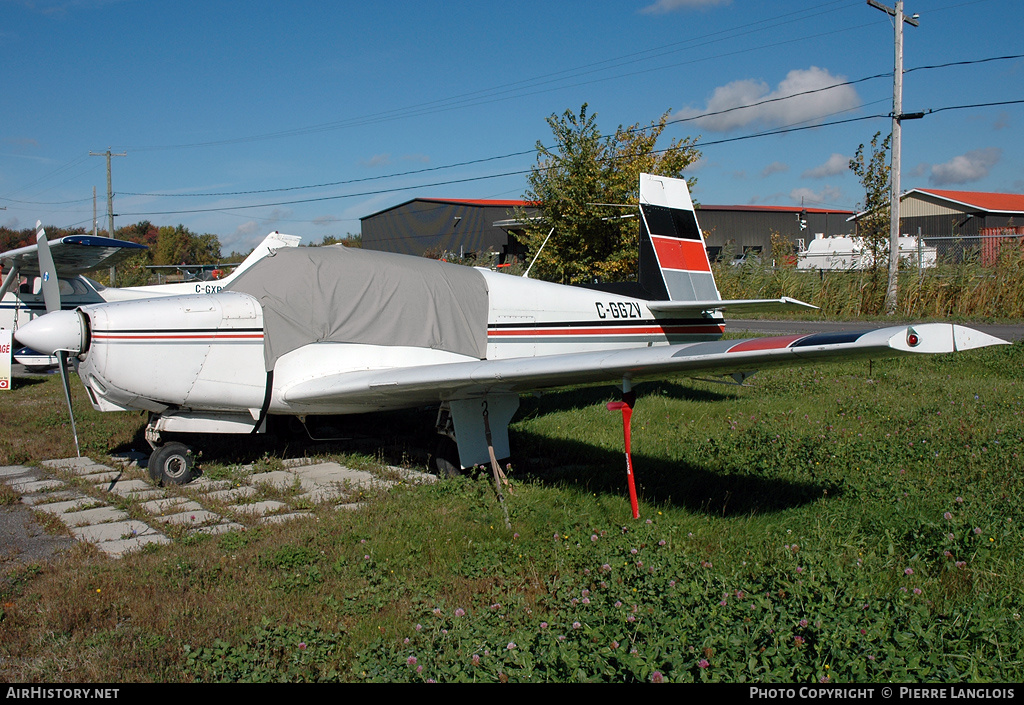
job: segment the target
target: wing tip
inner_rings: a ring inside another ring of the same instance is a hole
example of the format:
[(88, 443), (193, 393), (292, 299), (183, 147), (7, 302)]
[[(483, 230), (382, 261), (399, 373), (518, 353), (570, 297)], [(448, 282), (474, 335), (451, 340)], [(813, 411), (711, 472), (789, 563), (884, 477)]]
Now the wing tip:
[(1010, 345), (1013, 343), (998, 337), (969, 327), (952, 324), (952, 329), (954, 350), (959, 351), (974, 349), (996, 345)]
[(889, 346), (900, 351), (914, 353), (949, 353), (976, 349), (996, 345), (1007, 345), (1011, 343), (995, 336), (969, 327), (947, 323), (929, 323), (905, 326), (898, 328), (889, 336)]

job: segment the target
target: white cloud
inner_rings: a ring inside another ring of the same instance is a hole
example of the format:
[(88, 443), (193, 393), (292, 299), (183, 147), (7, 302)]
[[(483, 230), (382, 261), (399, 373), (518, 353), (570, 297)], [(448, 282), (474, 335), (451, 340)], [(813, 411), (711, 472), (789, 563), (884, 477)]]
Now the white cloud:
[(921, 162), (915, 166), (912, 170), (904, 172), (904, 175), (914, 178), (919, 178), (925, 176), (931, 170), (931, 164), (925, 162)]
[(810, 206), (835, 204), (841, 201), (842, 194), (841, 189), (826, 185), (819, 192), (805, 187), (795, 189), (790, 192), (790, 197), (793, 203), (803, 203)]
[(786, 172), (790, 169), (788, 165), (779, 161), (775, 161), (765, 166), (761, 173), (761, 177), (766, 177), (776, 173)]
[(242, 224), (237, 227), (230, 239), (232, 241), (245, 238), (251, 236), (257, 232), (259, 226), (257, 221), (248, 221)]
[[(768, 126), (779, 126), (817, 120), (830, 114), (858, 107), (861, 101), (855, 89), (848, 84), (825, 90), (819, 90), (844, 81), (846, 77), (833, 75), (826, 69), (812, 66), (807, 69), (793, 69), (773, 91), (766, 82), (756, 79), (743, 79), (715, 88), (704, 109), (685, 108), (674, 115), (674, 118), (693, 117), (710, 113), (723, 112), (694, 120), (704, 130), (725, 132), (754, 124)], [(756, 103), (763, 103), (754, 107), (742, 108)], [(805, 95), (797, 95), (809, 91), (818, 91)]]
[(802, 173), (802, 177), (807, 178), (823, 178), (843, 174), (849, 170), (849, 164), (850, 158), (838, 153), (833, 153), (826, 162), (816, 167), (807, 170)]
[(641, 9), (640, 12), (646, 14), (663, 14), (683, 9), (703, 9), (716, 6), (730, 4), (732, 0), (658, 0), (650, 5)]
[(684, 172), (688, 175), (710, 168), (716, 165), (712, 162), (709, 162), (703, 155), (695, 161), (690, 163), (684, 168)]
[(257, 234), (260, 230), (260, 226), (258, 221), (253, 220), (240, 224), (231, 235), (220, 238), (222, 255), (233, 252), (247, 252), (254, 248), (258, 240)]
[(1001, 159), (1001, 149), (993, 147), (983, 149), (973, 150), (954, 158), (943, 164), (937, 164), (932, 167), (929, 180), (932, 185), (938, 186), (960, 184), (981, 180), (987, 176), (992, 168)]

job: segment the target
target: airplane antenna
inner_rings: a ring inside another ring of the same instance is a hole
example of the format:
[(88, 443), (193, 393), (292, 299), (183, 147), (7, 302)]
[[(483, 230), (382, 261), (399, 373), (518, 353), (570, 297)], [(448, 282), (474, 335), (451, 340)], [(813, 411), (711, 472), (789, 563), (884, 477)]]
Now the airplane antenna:
[(535, 262), (554, 231), (555, 227), (552, 227), (527, 269), (522, 276), (527, 279), (530, 270)]

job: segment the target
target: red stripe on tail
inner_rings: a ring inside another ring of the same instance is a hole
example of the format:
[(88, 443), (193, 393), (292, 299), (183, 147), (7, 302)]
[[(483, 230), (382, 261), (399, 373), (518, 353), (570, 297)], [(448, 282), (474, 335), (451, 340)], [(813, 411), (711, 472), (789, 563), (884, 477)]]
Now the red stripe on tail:
[(661, 268), (678, 270), (707, 272), (711, 271), (710, 265), (704, 245), (701, 241), (670, 238), (653, 235), (651, 237)]

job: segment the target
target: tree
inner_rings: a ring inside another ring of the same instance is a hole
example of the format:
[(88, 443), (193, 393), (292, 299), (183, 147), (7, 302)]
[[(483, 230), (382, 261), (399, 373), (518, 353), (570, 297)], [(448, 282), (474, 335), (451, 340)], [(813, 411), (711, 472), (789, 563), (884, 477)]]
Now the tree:
[(865, 190), (865, 199), (862, 210), (863, 214), (858, 220), (857, 229), (858, 235), (863, 238), (867, 251), (871, 257), (871, 273), (873, 282), (884, 272), (888, 271), (888, 255), (890, 231), (890, 170), (888, 154), (892, 135), (887, 136), (879, 146), (880, 132), (876, 132), (870, 143), (871, 152), (869, 156), (865, 156), (865, 144), (860, 144), (854, 156), (849, 163), (849, 167), (859, 179)]
[(328, 235), (323, 236), (322, 241), (318, 243), (314, 242), (309, 244), (310, 247), (325, 246), (340, 244), (352, 248), (362, 248), (361, 233), (354, 234), (348, 233), (343, 237)]
[(182, 225), (175, 227), (166, 226), (159, 228), (153, 261), (154, 264), (163, 265), (192, 264), (213, 264), (218, 262), (220, 258), (220, 245), (218, 236), (210, 234), (195, 235)]
[(666, 150), (655, 150), (656, 143), (667, 123), (669, 110), (645, 129), (638, 123), (628, 127), (619, 126), (613, 136), (603, 136), (598, 128), (595, 114), (588, 114), (586, 102), (581, 107), (578, 115), (568, 110), (560, 116), (553, 114), (546, 120), (552, 130), (555, 145), (550, 149), (537, 142), (537, 160), (528, 178), (529, 187), (523, 199), (539, 207), (540, 215), (531, 219), (522, 208), (516, 215), (526, 224), (524, 238), (529, 261), (533, 260), (549, 232), (554, 231), (531, 270), (538, 278), (567, 283), (586, 281), (623, 281), (635, 279), (638, 265), (638, 194), (639, 173), (644, 172), (680, 178), (684, 169), (701, 157), (692, 137), (673, 141)]

